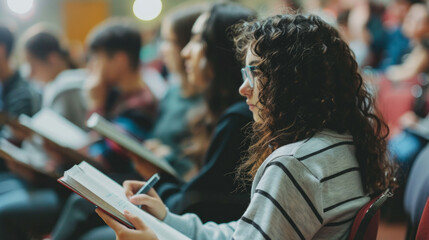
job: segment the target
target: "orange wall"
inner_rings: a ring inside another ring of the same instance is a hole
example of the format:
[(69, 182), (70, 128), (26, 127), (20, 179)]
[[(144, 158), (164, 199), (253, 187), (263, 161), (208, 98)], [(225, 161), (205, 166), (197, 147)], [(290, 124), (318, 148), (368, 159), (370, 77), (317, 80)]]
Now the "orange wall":
[(68, 0), (63, 3), (64, 23), (65, 29), (65, 33), (67, 37), (70, 41), (78, 41), (83, 44), (88, 34), (92, 28), (104, 20), (110, 15), (108, 3), (106, 1), (96, 0), (74, 1)]

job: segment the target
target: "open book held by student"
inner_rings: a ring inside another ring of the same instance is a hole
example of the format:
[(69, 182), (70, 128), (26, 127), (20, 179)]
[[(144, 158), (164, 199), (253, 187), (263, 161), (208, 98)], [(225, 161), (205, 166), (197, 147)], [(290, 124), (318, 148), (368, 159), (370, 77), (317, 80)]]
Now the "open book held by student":
[(107, 138), (115, 142), (122, 147), (127, 150), (137, 155), (142, 159), (146, 161), (165, 172), (179, 179), (181, 178), (177, 172), (171, 166), (165, 159), (159, 157), (154, 154), (141, 143), (136, 139), (132, 136), (121, 130), (116, 126), (108, 121), (98, 114), (94, 113), (90, 117), (87, 122), (87, 126)]
[(36, 156), (28, 154), (28, 153), (17, 147), (4, 138), (0, 138), (0, 156), (7, 161), (11, 161), (18, 165), (21, 168), (23, 168), (40, 176), (49, 177), (47, 178), (55, 179), (59, 177), (55, 172), (46, 170), (45, 165), (47, 159), (38, 159)]
[(17, 130), (21, 132), (26, 135), (30, 135), (32, 132), (32, 130), (25, 126), (20, 123), (18, 118), (16, 117), (10, 116), (8, 113), (4, 112), (0, 112), (0, 126), (2, 126), (7, 125), (11, 127), (15, 130)]
[(133, 228), (133, 226), (125, 217), (123, 213), (126, 210), (137, 216), (150, 228), (154, 231), (159, 239), (164, 240), (176, 239), (179, 240), (187, 240), (188, 238), (176, 230), (129, 202), (125, 194), (125, 190), (117, 183), (98, 170), (85, 162), (83, 162), (74, 166), (65, 172), (63, 177), (57, 180), (62, 184), (94, 204), (126, 226)]
[(84, 160), (93, 163), (96, 161), (79, 151), (90, 144), (90, 135), (57, 113), (47, 108), (44, 108), (31, 118), (25, 115), (20, 115), (18, 123), (23, 128), (25, 128), (36, 134), (41, 136), (54, 150), (64, 155), (67, 160), (71, 160), (74, 163), (79, 163)]

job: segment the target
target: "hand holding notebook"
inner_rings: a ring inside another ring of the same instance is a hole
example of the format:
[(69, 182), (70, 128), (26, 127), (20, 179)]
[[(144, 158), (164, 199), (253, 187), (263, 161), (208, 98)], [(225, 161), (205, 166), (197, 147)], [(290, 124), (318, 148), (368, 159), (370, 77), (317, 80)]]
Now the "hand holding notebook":
[[(135, 230), (129, 229), (124, 226), (116, 221), (108, 215), (97, 208), (96, 212), (103, 220), (108, 226), (114, 230), (117, 236), (117, 240), (132, 240), (136, 239), (137, 240), (142, 239), (151, 240), (155, 240), (159, 239), (155, 233), (151, 229), (147, 227), (147, 225), (136, 216), (132, 214), (125, 210), (124, 216), (137, 228)], [(135, 238), (131, 239), (131, 236)]]
[(124, 189), (117, 183), (90, 165), (85, 162), (83, 162), (73, 167), (65, 172), (64, 177), (58, 179), (58, 181), (84, 198), (93, 203), (113, 218), (125, 225), (132, 228), (139, 227), (134, 225), (124, 214), (124, 210), (130, 212), (138, 218), (146, 225), (155, 232), (158, 238), (167, 240), (172, 239), (184, 240), (188, 238), (176, 230), (172, 228), (146, 212), (140, 209), (128, 200)]

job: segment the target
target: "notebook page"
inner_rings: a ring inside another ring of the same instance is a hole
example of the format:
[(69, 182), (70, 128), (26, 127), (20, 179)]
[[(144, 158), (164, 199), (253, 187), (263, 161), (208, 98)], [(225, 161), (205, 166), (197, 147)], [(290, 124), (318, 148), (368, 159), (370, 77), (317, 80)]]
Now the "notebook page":
[(104, 136), (114, 141), (123, 147), (136, 154), (142, 157), (148, 161), (174, 176), (178, 177), (177, 173), (165, 159), (160, 158), (156, 156), (149, 150), (137, 141), (131, 137), (117, 129), (115, 125), (106, 120), (101, 116), (95, 113), (90, 116), (87, 122), (87, 126), (95, 130)]
[(119, 197), (127, 200), (123, 187), (113, 180), (94, 167), (87, 163), (88, 162), (82, 161), (78, 166), (84, 171), (86, 175), (90, 176), (101, 185), (108, 185), (110, 190)]
[(106, 189), (105, 186), (101, 185), (96, 181), (85, 173), (80, 167), (76, 165), (65, 172), (64, 177), (63, 182), (93, 203), (106, 211), (119, 218), (131, 226), (133, 225), (124, 217), (123, 211), (118, 210), (118, 206), (122, 206), (126, 199), (121, 199), (117, 196)]
[(79, 149), (84, 147), (88, 145), (90, 141), (88, 134), (83, 130), (66, 119), (57, 113), (47, 108), (41, 110), (28, 121), (21, 118), (19, 118), (25, 121), (21, 122), (34, 130), (39, 134), (62, 146), (67, 147), (73, 149)]

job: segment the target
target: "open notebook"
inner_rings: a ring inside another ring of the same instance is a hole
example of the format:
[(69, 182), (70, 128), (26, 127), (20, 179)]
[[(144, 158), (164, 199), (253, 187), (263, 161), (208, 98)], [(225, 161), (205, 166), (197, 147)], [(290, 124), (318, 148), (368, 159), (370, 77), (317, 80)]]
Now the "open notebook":
[(90, 139), (89, 134), (59, 114), (48, 108), (44, 108), (31, 118), (25, 115), (20, 115), (18, 122), (19, 125), (40, 136), (53, 146), (55, 150), (67, 156), (67, 160), (72, 160), (72, 163), (79, 163), (84, 160), (94, 163), (96, 161), (81, 152), (82, 149), (90, 144)]
[(0, 157), (1, 157), (9, 161), (13, 161), (17, 163), (23, 167), (30, 169), (35, 172), (49, 177), (54, 179), (58, 177), (54, 172), (49, 172), (45, 170), (46, 159), (43, 155), (36, 154), (29, 152), (17, 147), (4, 138), (0, 138)]
[(49, 140), (61, 146), (76, 150), (82, 148), (86, 146), (90, 143), (90, 139), (88, 134), (83, 130), (62, 116), (52, 110), (48, 108), (44, 108), (41, 110), (31, 118), (25, 115), (21, 115), (19, 118), (19, 122), (23, 125), (40, 135)]
[(129, 151), (130, 151), (151, 163), (166, 172), (177, 178), (180, 178), (178, 174), (165, 159), (159, 157), (155, 155), (148, 149), (132, 136), (118, 129), (118, 127), (108, 121), (98, 114), (94, 113), (90, 117), (87, 122), (87, 126), (102, 135), (118, 144)]
[(188, 238), (176, 230), (155, 218), (141, 209), (129, 202), (125, 195), (124, 190), (121, 186), (95, 168), (85, 162), (83, 162), (74, 166), (65, 172), (63, 177), (57, 180), (62, 184), (69, 188), (84, 198), (91, 202), (128, 227), (134, 227), (123, 215), (124, 209), (132, 213), (142, 219), (145, 224), (155, 232), (159, 239), (163, 239), (167, 240), (174, 239), (183, 240)]

